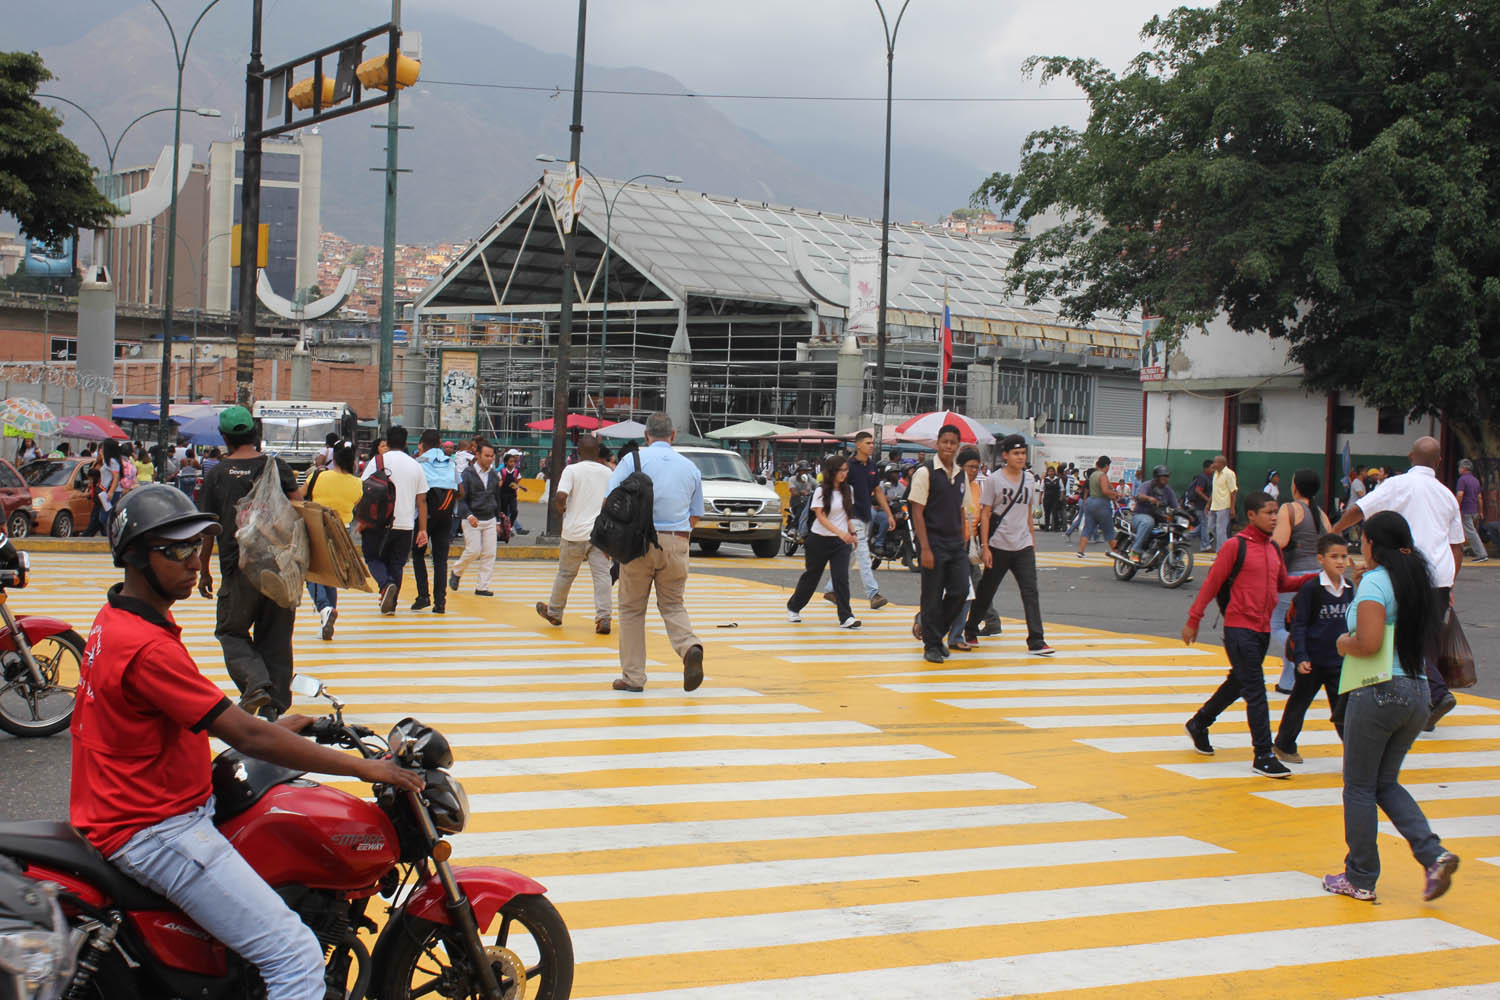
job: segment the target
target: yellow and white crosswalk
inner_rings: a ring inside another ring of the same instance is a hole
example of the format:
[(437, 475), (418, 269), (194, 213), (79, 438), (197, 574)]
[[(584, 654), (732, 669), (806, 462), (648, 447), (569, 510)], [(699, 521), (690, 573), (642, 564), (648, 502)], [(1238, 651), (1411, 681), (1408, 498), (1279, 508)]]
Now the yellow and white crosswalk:
[[(551, 585), (551, 565), (509, 562), (498, 569), (494, 599), (453, 595), (447, 615), (377, 615), (372, 596), (344, 593), (336, 640), (319, 642), (310, 612), (298, 623), (297, 664), (339, 693), (351, 716), (377, 725), (415, 714), (448, 734), (474, 811), (467, 831), (452, 840), (459, 860), (511, 866), (542, 881), (571, 928), (579, 965), (574, 996), (671, 1000), (930, 998), (974, 1000), (999, 996), (1492, 999), (1500, 996), (1500, 702), (1469, 697), (1409, 755), (1404, 775), (1447, 846), (1465, 859), (1449, 895), (1421, 903), (1422, 873), (1399, 838), (1385, 835), (1378, 906), (1324, 894), (1318, 878), (1343, 864), (1340, 749), (1320, 704), (1311, 710), (1294, 779), (1274, 784), (1252, 774), (1244, 714), (1232, 708), (1212, 731), (1217, 757), (1193, 754), (1181, 723), (1224, 677), (1222, 653), (1147, 636), (1049, 628), (1057, 657), (1029, 656), (1018, 632), (933, 667), (910, 640), (910, 608), (870, 613), (857, 633), (836, 629), (832, 609), (815, 600), (799, 626), (784, 621), (785, 588), (707, 575), (696, 558), (687, 601), (706, 650), (706, 684), (688, 695), (658, 618), (648, 616), (650, 681), (644, 694), (615, 693), (615, 638), (593, 635), (587, 579), (577, 582), (563, 628), (547, 626), (530, 608)], [(114, 573), (105, 557), (37, 553), (31, 589), (12, 595), (16, 611), (55, 614), (85, 629)], [(206, 672), (226, 687), (210, 603), (196, 598), (178, 605), (186, 640)]]

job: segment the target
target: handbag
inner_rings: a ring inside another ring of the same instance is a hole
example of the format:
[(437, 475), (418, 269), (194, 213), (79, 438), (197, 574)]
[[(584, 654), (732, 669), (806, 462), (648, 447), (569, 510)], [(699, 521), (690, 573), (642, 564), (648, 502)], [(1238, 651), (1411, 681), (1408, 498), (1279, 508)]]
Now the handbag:
[(1438, 644), (1437, 664), (1439, 671), (1450, 688), (1465, 688), (1474, 686), (1477, 682), (1474, 657), (1455, 612), (1450, 610), (1440, 630)]

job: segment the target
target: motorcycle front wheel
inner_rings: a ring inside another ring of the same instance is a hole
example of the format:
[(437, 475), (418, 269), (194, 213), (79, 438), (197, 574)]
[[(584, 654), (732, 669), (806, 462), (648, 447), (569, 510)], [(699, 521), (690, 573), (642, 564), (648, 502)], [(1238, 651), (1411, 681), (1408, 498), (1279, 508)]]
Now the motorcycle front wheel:
[(783, 535), (783, 551), (786, 556), (794, 556), (801, 544), (794, 538)]
[(66, 728), (70, 722), (80, 676), (84, 642), (76, 632), (68, 630), (39, 640), (32, 645), (32, 653), (43, 679), (43, 684), (38, 686), (18, 653), (6, 653), (3, 659), (3, 675), (0, 679), (0, 729), (17, 737), (40, 737), (52, 735)]
[(1116, 579), (1123, 582), (1131, 580), (1136, 573), (1137, 569), (1136, 565), (1127, 560), (1112, 559), (1114, 575)]
[[(571, 993), (575, 961), (570, 937), (561, 916), (544, 896), (524, 895), (512, 898), (500, 910), (500, 923), (494, 945), (487, 949), (506, 1000), (567, 1000)], [(383, 1000), (414, 1000), (419, 997), (479, 998), (479, 982), (458, 928), (402, 913), (385, 933), (395, 935), (385, 968), (376, 971), (381, 987), (377, 994)]]
[(1193, 554), (1190, 545), (1180, 545), (1174, 547), (1163, 556), (1158, 572), (1160, 583), (1168, 589), (1177, 589), (1191, 577), (1193, 566)]

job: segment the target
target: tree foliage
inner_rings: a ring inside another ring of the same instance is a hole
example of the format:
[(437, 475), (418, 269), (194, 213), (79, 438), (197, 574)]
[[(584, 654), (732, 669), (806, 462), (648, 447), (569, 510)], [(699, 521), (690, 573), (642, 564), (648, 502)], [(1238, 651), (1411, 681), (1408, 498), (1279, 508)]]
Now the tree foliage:
[(36, 53), (0, 52), (0, 210), (15, 215), (24, 231), (33, 238), (49, 242), (69, 236), (75, 229), (105, 227), (115, 210), (93, 185), (93, 171), (86, 156), (60, 132), (61, 118), (35, 100), (36, 88), (52, 76)]
[(1146, 23), (1141, 36), (1148, 47), (1118, 76), (1092, 60), (1034, 56), (1026, 65), (1044, 79), (1069, 78), (1087, 94), (1091, 113), (1083, 130), (1057, 126), (1028, 136), (1017, 173), (991, 175), (974, 195), (1025, 221), (1060, 216), (1062, 224), (1036, 235), (1014, 258), (1011, 282), (1032, 300), (1055, 295), (1075, 320), (1144, 307), (1164, 318), (1157, 335), (1174, 340), (1222, 312), (1235, 329), (1286, 337), (1312, 388), (1352, 390), (1372, 404), (1447, 415), (1466, 442), (1496, 453), (1495, 380), (1500, 368), (1500, 228), (1496, 224), (1500, 156), (1500, 4), (1397, 0), (1224, 0), (1212, 9), (1180, 9)]

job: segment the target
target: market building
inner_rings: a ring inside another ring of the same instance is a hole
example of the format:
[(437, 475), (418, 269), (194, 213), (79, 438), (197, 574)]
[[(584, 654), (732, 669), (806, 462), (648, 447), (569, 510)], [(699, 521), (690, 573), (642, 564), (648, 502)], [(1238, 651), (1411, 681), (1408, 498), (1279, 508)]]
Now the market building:
[[(692, 434), (750, 419), (841, 432), (871, 423), (877, 350), (872, 315), (880, 221), (667, 187), (588, 177), (577, 222), (577, 272), (569, 408), (623, 421), (659, 410), (688, 414)], [(1056, 302), (1027, 303), (1006, 289), (1006, 268), (1017, 245), (1015, 234), (968, 235), (922, 225), (892, 225), (885, 411), (887, 421), (938, 408), (943, 312), (947, 303), (953, 335), (953, 368), (943, 389), (943, 404), (980, 419), (1036, 421), (1036, 432), (1140, 436), (1139, 324), (1113, 318), (1085, 327), (1063, 321)], [(416, 425), (437, 423), (446, 385), (470, 379), (475, 386), (473, 427), (503, 439), (523, 432), (526, 423), (551, 415), (563, 245), (557, 212), (560, 174), (548, 172), (461, 254), (414, 301), (412, 349), (426, 351), (429, 377), (396, 386), (395, 409)]]

